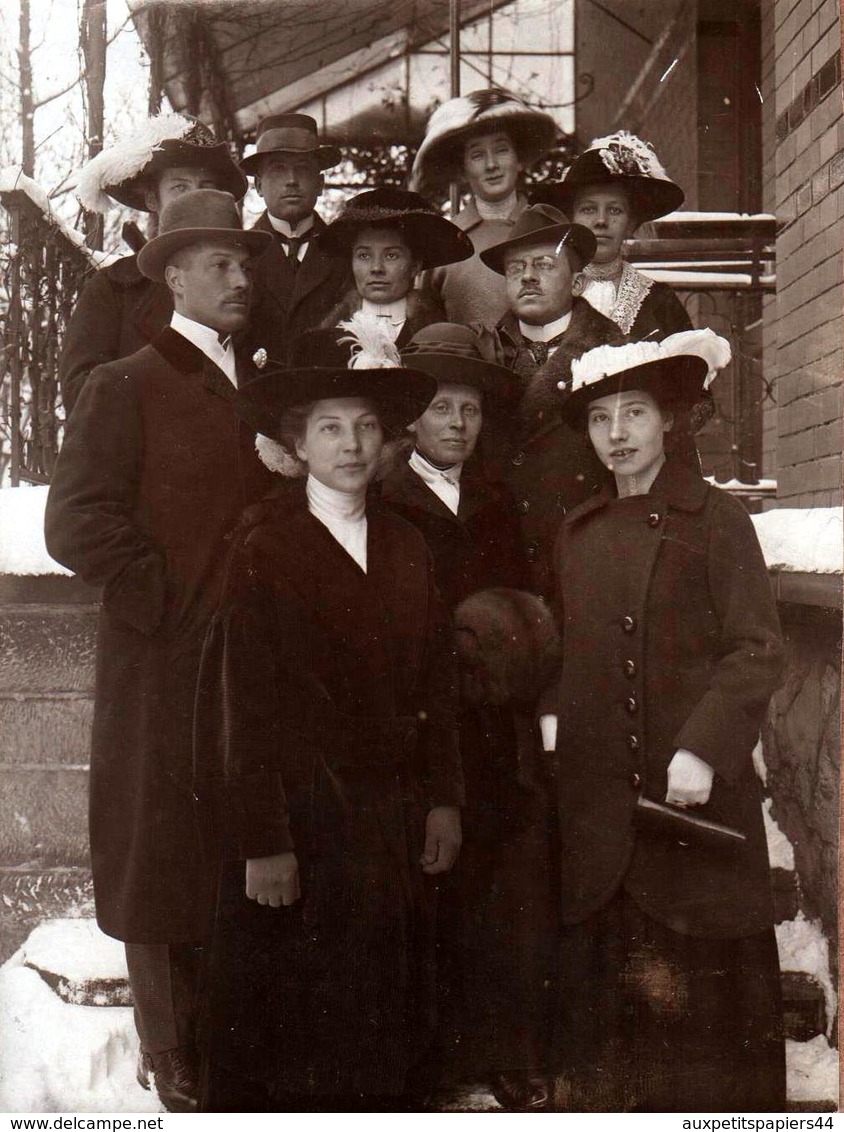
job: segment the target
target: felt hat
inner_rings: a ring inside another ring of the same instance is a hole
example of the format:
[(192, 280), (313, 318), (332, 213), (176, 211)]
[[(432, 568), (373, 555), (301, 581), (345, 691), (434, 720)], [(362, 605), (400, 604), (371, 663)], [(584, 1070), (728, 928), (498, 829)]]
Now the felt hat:
[(259, 434), (278, 440), (278, 423), (283, 412), (296, 406), (328, 398), (362, 397), (375, 401), (383, 426), (392, 431), (402, 430), (420, 416), (436, 392), (436, 379), (418, 369), (404, 367), (392, 340), (377, 325), (377, 319), (358, 313), (339, 327), (307, 331), (293, 342), (287, 367), (274, 367), (239, 389), (234, 403), (237, 411)]
[(432, 205), (417, 193), (393, 187), (382, 187), (360, 193), (346, 202), (340, 215), (330, 224), (320, 238), (321, 249), (331, 255), (350, 255), (357, 235), (363, 227), (393, 227), (403, 234), (409, 247), (424, 269), (445, 265), (470, 258), (475, 252), (469, 237), (455, 225), (439, 214)]
[(130, 136), (105, 149), (85, 165), (78, 176), (74, 192), (87, 211), (106, 212), (115, 201), (139, 211), (149, 211), (145, 198), (155, 176), (168, 168), (183, 166), (208, 168), (218, 180), (218, 188), (230, 194), (239, 202), (247, 190), (248, 182), (231, 157), (228, 147), (224, 142), (217, 142), (212, 133), (201, 121), (174, 113), (152, 116)]
[(549, 114), (531, 107), (515, 96), (496, 87), (449, 99), (435, 110), (428, 121), (425, 136), (416, 155), (410, 175), (409, 186), (415, 190), (443, 188), (462, 174), (464, 144), (471, 136), (503, 130), (510, 136), (524, 166), (530, 166), (555, 145), (558, 131), (557, 124)]
[(704, 396), (716, 374), (730, 362), (731, 352), (729, 343), (708, 329), (685, 331), (668, 336), (660, 342), (642, 341), (620, 346), (598, 346), (571, 363), (571, 392), (561, 406), (562, 415), (571, 425), (582, 422), (589, 404), (599, 398), (629, 390), (640, 390), (650, 393), (663, 403), (689, 409)]
[(484, 349), (483, 339), (474, 329), (460, 324), (440, 322), (431, 324), (416, 332), (409, 343), (401, 352), (402, 361), (414, 368), (428, 373), (440, 383), (450, 383), (468, 386), (482, 392), (485, 410), (500, 412), (517, 401), (521, 392), (512, 370), (493, 362)]
[(504, 257), (510, 250), (542, 243), (554, 242), (559, 247), (568, 246), (575, 251), (584, 266), (592, 260), (596, 249), (596, 239), (592, 232), (584, 226), (570, 223), (563, 214), (549, 205), (534, 205), (525, 208), (518, 218), (507, 240), (491, 246), (480, 253), (480, 259), (490, 268), (499, 274), (505, 274)]
[(286, 153), (315, 156), (320, 171), (335, 166), (342, 160), (342, 153), (338, 147), (320, 144), (316, 120), (307, 114), (289, 113), (269, 117), (260, 122), (257, 132), (256, 151), (240, 162), (240, 168), (251, 177), (260, 173), (262, 156), (272, 153)]
[(269, 233), (244, 229), (232, 194), (210, 189), (201, 189), (183, 194), (166, 205), (159, 218), (159, 234), (144, 245), (137, 255), (138, 268), (148, 278), (163, 282), (165, 268), (173, 254), (182, 248), (198, 242), (221, 242), (244, 248), (254, 257), (262, 253), (273, 238)]
[(633, 213), (639, 223), (655, 219), (679, 208), (683, 204), (684, 194), (680, 187), (669, 178), (650, 145), (626, 130), (594, 140), (588, 149), (571, 164), (563, 181), (536, 186), (531, 193), (531, 203), (550, 204), (571, 217), (576, 194), (587, 186), (616, 185), (627, 191)]

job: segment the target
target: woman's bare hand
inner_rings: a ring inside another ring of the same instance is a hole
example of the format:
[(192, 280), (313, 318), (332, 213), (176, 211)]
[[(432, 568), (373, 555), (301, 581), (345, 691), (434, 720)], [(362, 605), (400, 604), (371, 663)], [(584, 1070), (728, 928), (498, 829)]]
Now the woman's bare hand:
[(246, 860), (245, 889), (247, 897), (256, 901), (260, 904), (276, 908), (283, 906), (290, 906), (301, 896), (297, 858), (293, 852), (286, 852), (277, 855)]
[(458, 808), (442, 806), (429, 811), (426, 822), (426, 840), (420, 862), (424, 873), (431, 875), (449, 871), (457, 859), (462, 842), (460, 812)]

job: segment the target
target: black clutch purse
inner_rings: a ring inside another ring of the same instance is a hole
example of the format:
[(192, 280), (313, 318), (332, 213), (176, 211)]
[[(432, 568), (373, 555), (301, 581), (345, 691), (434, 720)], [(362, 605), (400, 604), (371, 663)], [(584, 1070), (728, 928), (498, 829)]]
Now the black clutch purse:
[(698, 814), (692, 810), (654, 801), (640, 795), (637, 801), (636, 817), (637, 824), (641, 830), (671, 836), (684, 843), (713, 847), (738, 847), (746, 843), (746, 835), (739, 830)]

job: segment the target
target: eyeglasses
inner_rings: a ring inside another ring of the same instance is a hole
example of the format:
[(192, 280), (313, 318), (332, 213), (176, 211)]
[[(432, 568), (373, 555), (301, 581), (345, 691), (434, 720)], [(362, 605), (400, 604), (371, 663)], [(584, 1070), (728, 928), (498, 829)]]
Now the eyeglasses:
[(541, 275), (551, 274), (557, 267), (560, 259), (548, 255), (544, 255), (528, 259), (508, 260), (503, 271), (506, 277), (513, 278), (524, 275), (530, 269)]

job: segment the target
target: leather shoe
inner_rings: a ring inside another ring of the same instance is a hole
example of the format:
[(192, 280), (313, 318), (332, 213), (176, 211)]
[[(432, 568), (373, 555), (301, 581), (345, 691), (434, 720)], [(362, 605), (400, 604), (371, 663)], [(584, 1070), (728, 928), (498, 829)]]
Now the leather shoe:
[(490, 1083), (491, 1092), (500, 1106), (507, 1111), (520, 1112), (546, 1111), (549, 1107), (550, 1091), (548, 1082), (544, 1077), (537, 1075), (513, 1076), (502, 1073), (495, 1074)]
[(142, 1088), (149, 1090), (153, 1082), (160, 1100), (168, 1112), (193, 1112), (197, 1111), (198, 1085), (198, 1070), (196, 1054), (191, 1048), (178, 1047), (154, 1054), (142, 1049), (139, 1052), (136, 1077)]

